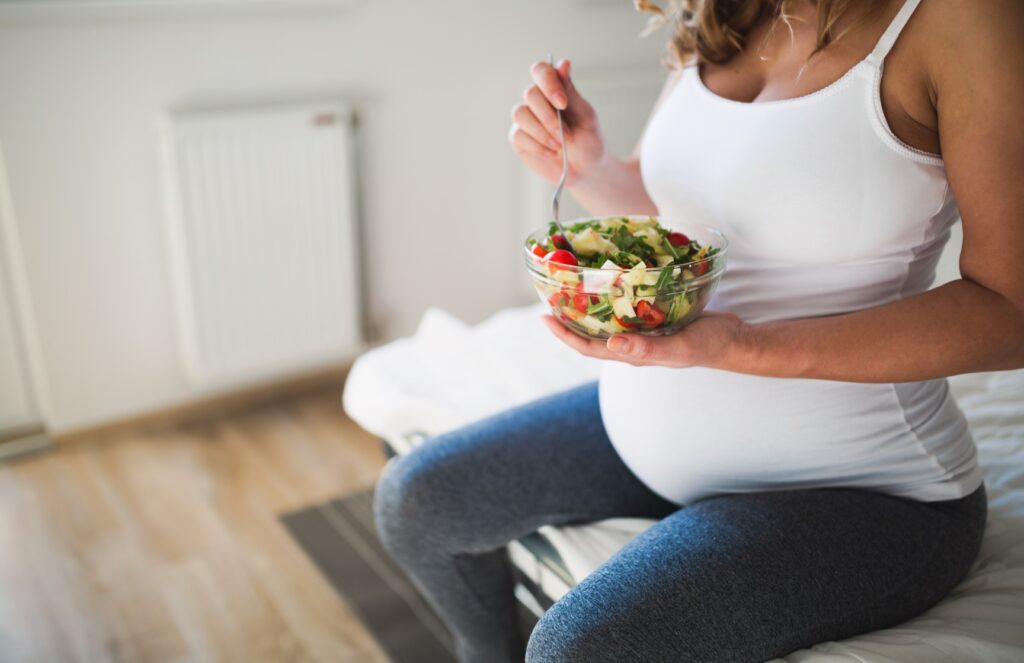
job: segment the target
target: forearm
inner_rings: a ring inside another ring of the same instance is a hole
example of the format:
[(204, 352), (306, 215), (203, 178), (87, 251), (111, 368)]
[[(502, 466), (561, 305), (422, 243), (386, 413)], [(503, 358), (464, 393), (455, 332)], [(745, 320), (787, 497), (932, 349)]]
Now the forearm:
[(963, 373), (1024, 368), (1024, 311), (1003, 296), (968, 280), (960, 280), (892, 304), (853, 313), (828, 317), (744, 325), (734, 348), (723, 361), (723, 369), (766, 376), (812, 378), (858, 382), (902, 382), (937, 378)]
[(594, 216), (605, 216), (635, 214), (657, 215), (658, 210), (644, 188), (641, 178), (638, 159), (632, 158), (624, 160), (606, 154), (600, 161), (592, 165), (587, 171), (569, 183), (568, 188), (573, 197)]

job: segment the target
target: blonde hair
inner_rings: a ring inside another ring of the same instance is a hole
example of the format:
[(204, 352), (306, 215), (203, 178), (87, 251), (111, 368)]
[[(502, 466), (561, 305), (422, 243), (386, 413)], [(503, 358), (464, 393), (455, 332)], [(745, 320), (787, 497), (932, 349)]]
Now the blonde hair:
[[(797, 2), (806, 1), (817, 7), (817, 42), (812, 57), (854, 29), (868, 22), (888, 4), (888, 0), (668, 0), (664, 5), (654, 0), (633, 0), (638, 11), (653, 14), (645, 35), (665, 24), (672, 23), (674, 32), (669, 42), (668, 65), (674, 68), (681, 66), (694, 56), (703, 61), (714, 63), (724, 63), (743, 50), (752, 29), (764, 19), (780, 20), (788, 24), (790, 10)], [(847, 16), (851, 19), (842, 30), (837, 30), (837, 24)]]

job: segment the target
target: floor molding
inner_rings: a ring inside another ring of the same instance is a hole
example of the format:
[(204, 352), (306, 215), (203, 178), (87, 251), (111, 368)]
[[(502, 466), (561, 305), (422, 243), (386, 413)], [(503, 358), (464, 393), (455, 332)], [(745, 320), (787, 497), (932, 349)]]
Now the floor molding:
[(43, 431), (38, 431), (33, 433), (19, 437), (10, 439), (4, 439), (0, 444), (0, 462), (49, 450), (54, 446), (53, 440)]

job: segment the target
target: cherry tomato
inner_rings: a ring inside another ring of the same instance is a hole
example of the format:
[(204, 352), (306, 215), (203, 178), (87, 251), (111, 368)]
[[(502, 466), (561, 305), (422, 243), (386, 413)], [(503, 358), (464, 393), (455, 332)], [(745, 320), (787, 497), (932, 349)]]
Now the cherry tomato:
[(692, 270), (695, 276), (701, 276), (705, 274), (709, 269), (710, 261), (705, 261), (696, 264), (692, 266)]
[(532, 250), (533, 254), (541, 258), (545, 257), (548, 253), (546, 249), (539, 244), (535, 244)]
[(581, 313), (586, 313), (590, 302), (590, 296), (583, 293), (577, 293), (572, 296), (573, 307)]
[(571, 252), (571, 246), (567, 239), (563, 235), (559, 234), (551, 235), (551, 240), (556, 249), (563, 249)]
[(668, 241), (673, 247), (680, 246), (688, 245), (690, 241), (688, 237), (684, 234), (680, 232), (671, 232), (668, 236)]
[(655, 327), (663, 323), (666, 318), (666, 314), (650, 304), (645, 300), (641, 300), (636, 307), (637, 316), (645, 320), (645, 326)]
[[(586, 295), (588, 301), (593, 304), (598, 304), (601, 300), (599, 295), (595, 294)], [(577, 282), (574, 287), (574, 289), (578, 294), (583, 292), (583, 282)], [(574, 303), (576, 301), (574, 298)]]
[(628, 330), (635, 329), (641, 327), (640, 323), (633, 322), (629, 322), (624, 320), (617, 315), (613, 315), (616, 322), (622, 327)]
[(561, 308), (569, 305), (571, 300), (569, 294), (564, 289), (555, 293), (549, 297), (548, 302), (552, 309), (561, 309)]
[(545, 256), (545, 260), (551, 264), (552, 269), (566, 269), (578, 266), (578, 262), (575, 256), (567, 250), (562, 249), (558, 249), (551, 252)]

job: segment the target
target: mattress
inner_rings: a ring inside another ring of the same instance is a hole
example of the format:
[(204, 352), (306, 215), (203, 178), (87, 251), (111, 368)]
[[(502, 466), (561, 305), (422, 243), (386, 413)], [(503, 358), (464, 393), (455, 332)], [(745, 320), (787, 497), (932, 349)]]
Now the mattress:
[[(442, 433), (512, 406), (598, 378), (600, 362), (576, 354), (553, 338), (537, 320), (544, 310), (540, 305), (505, 310), (477, 325), (468, 325), (438, 309), (427, 311), (414, 335), (369, 351), (353, 365), (342, 399), (347, 413), (361, 426), (384, 439), (398, 453), (404, 453), (425, 436)], [(978, 446), (990, 503), (989, 521), (981, 552), (969, 576), (947, 599), (923, 615), (901, 625), (838, 642), (821, 643), (778, 660), (790, 663), (835, 663), (855, 661), (918, 663), (982, 661), (1024, 662), (1024, 370), (956, 376), (949, 383), (967, 417)], [(519, 597), (538, 612), (563, 595), (654, 521), (618, 518), (578, 526), (541, 528), (537, 533), (509, 545), (509, 555), (529, 583), (534, 595)]]

